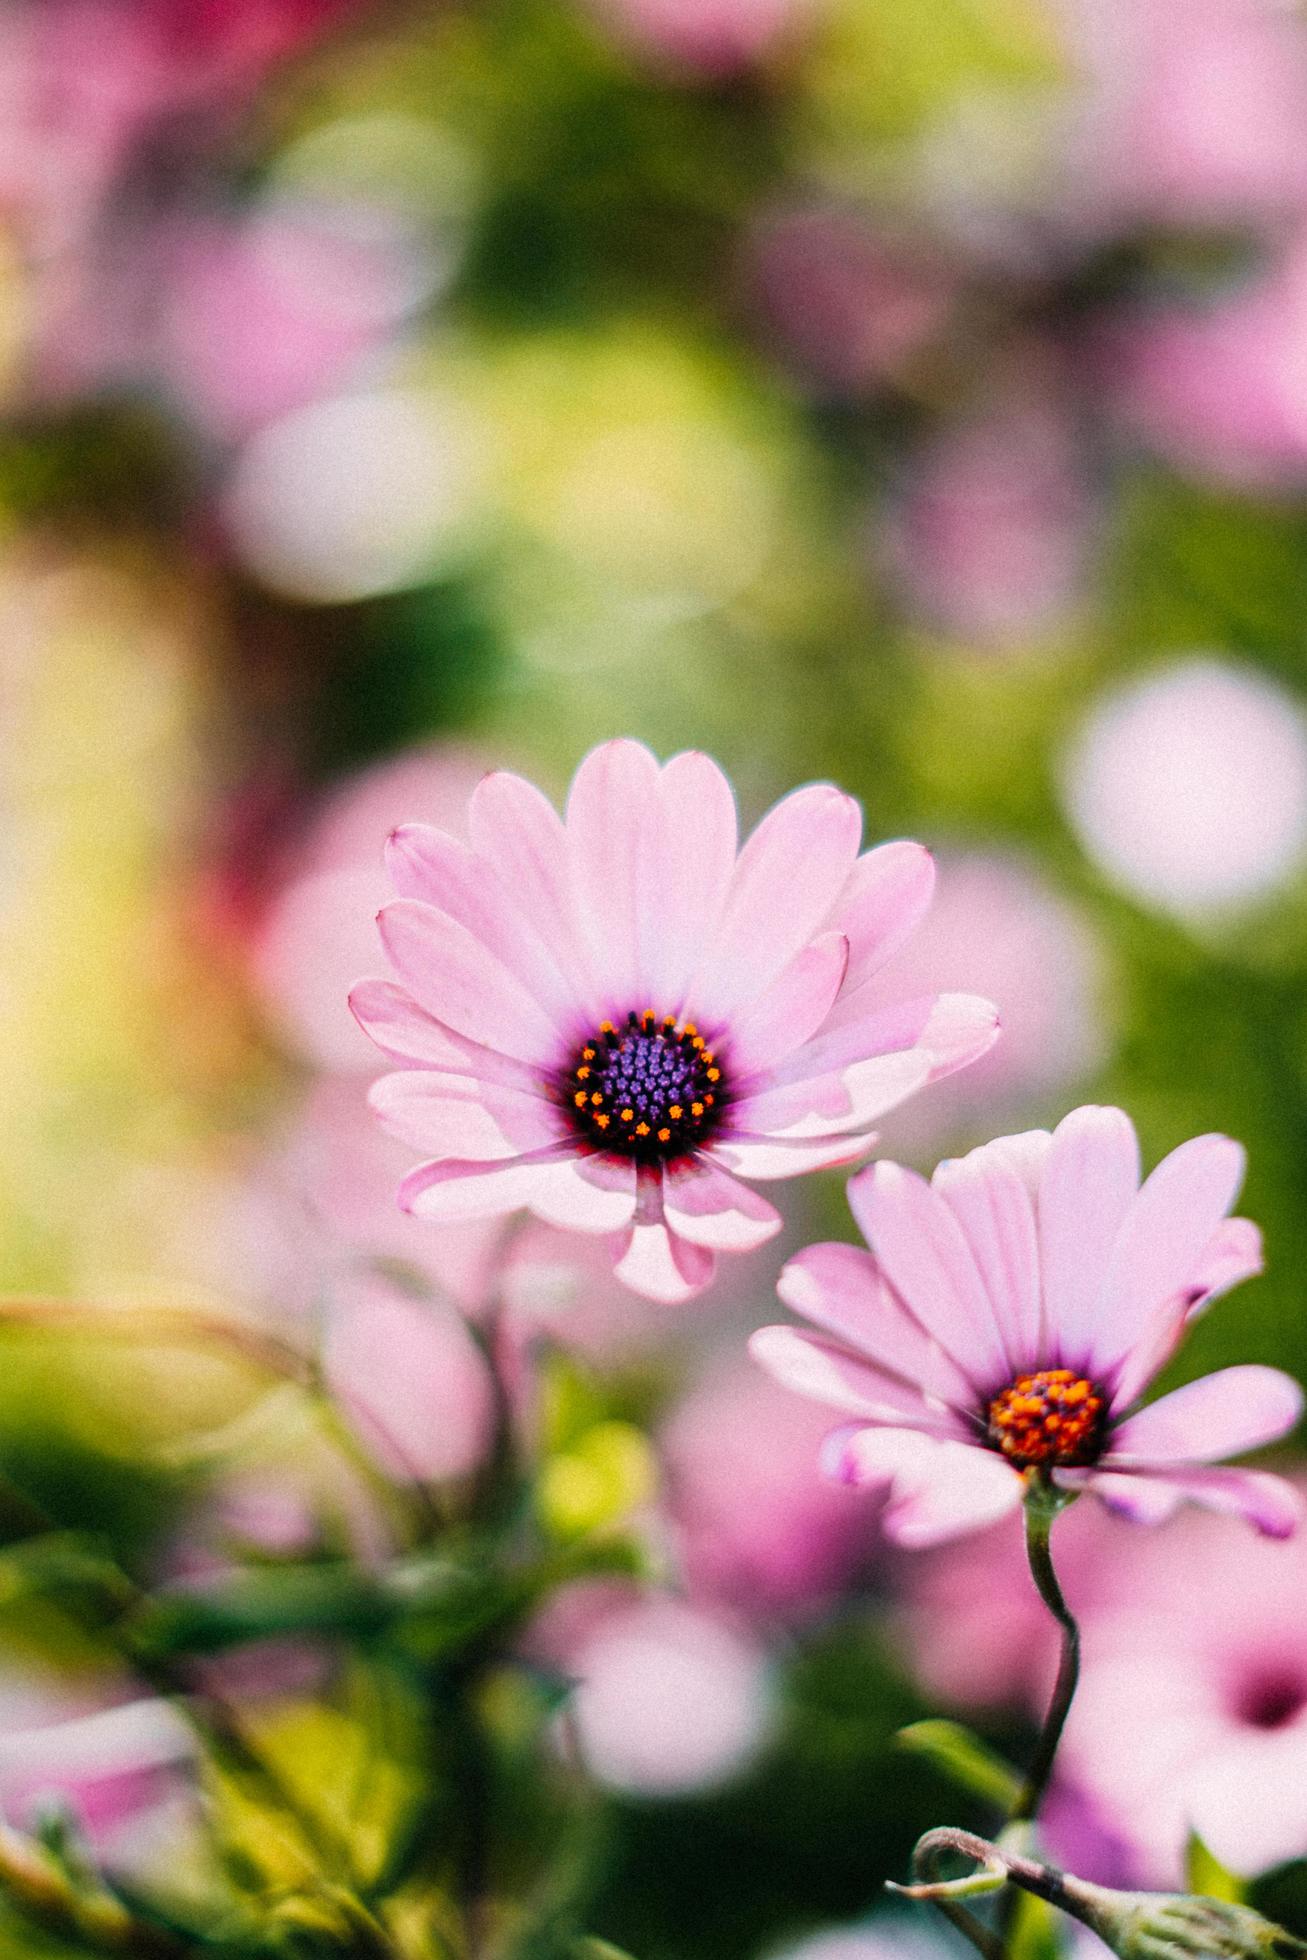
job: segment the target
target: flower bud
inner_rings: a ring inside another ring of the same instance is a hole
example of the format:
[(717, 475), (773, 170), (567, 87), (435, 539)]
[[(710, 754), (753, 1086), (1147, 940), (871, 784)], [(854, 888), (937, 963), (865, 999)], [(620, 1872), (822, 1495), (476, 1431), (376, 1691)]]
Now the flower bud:
[(1196, 1895), (1114, 1892), (1069, 1880), (1065, 1906), (1092, 1927), (1122, 1960), (1193, 1960), (1210, 1955), (1212, 1960), (1256, 1960), (1257, 1956), (1286, 1960), (1307, 1955), (1307, 1945), (1247, 1906)]

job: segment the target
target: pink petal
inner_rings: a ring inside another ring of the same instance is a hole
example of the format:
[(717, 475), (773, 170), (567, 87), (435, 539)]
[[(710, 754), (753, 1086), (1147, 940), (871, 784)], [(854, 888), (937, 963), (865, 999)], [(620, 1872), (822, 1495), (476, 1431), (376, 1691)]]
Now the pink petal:
[(1277, 1369), (1252, 1364), (1225, 1368), (1171, 1392), (1116, 1427), (1103, 1463), (1115, 1467), (1144, 1467), (1156, 1464), (1210, 1462), (1257, 1448), (1279, 1438), (1295, 1426), (1303, 1410), (1303, 1392), (1295, 1381)]
[(678, 1305), (702, 1293), (712, 1280), (716, 1261), (712, 1251), (690, 1244), (669, 1231), (664, 1223), (635, 1223), (621, 1247), (614, 1269), (618, 1279), (636, 1293), (662, 1304)]
[(729, 1170), (749, 1179), (763, 1181), (776, 1180), (849, 1163), (864, 1155), (876, 1140), (874, 1135), (867, 1135), (781, 1139), (732, 1130), (716, 1139), (706, 1154)]
[(1216, 1230), (1201, 1256), (1193, 1281), (1194, 1287), (1202, 1291), (1193, 1311), (1204, 1307), (1245, 1279), (1259, 1274), (1263, 1269), (1262, 1238), (1258, 1226), (1247, 1218), (1225, 1218)]
[(861, 812), (856, 802), (831, 786), (819, 783), (794, 792), (772, 808), (748, 839), (739, 858), (715, 943), (708, 948), (687, 997), (687, 1012), (702, 1025), (716, 1029), (729, 1023), (740, 1005), (757, 997), (810, 940), (818, 935), (855, 859), (861, 828)]
[(560, 1140), (566, 1134), (562, 1111), (540, 1096), (473, 1082), (469, 1078), (436, 1071), (410, 1070), (384, 1075), (369, 1091), (369, 1103), (391, 1133), (427, 1154), (471, 1158), (511, 1156)]
[(1081, 1366), (1092, 1345), (1100, 1296), (1112, 1251), (1139, 1185), (1138, 1144), (1129, 1118), (1119, 1109), (1087, 1106), (1068, 1114), (1054, 1131), (1039, 1190), (1038, 1213), (1044, 1296), (1050, 1340), (1049, 1360), (1065, 1358), (1070, 1365)]
[[(891, 1109), (930, 1080), (930, 1059), (918, 1050), (875, 1057), (846, 1073), (856, 1084), (856, 1102), (847, 1085), (846, 1075), (830, 1073), (740, 1095), (732, 1106), (733, 1118), (741, 1127), (755, 1133), (778, 1133), (786, 1137), (828, 1136), (832, 1130), (863, 1125)], [(759, 1078), (764, 1085), (771, 1080), (770, 1071)]]
[(965, 1408), (976, 1404), (980, 1395), (963, 1371), (903, 1308), (868, 1251), (850, 1244), (827, 1242), (806, 1247), (783, 1267), (776, 1289), (786, 1306), (825, 1330), (846, 1346), (872, 1358), (902, 1378), (919, 1383), (924, 1394)]
[(889, 1007), (877, 1006), (859, 1013), (841, 994), (820, 1033), (775, 1070), (775, 1082), (783, 1084), (839, 1073), (853, 1121), (869, 1120), (863, 1109), (884, 1109), (883, 1087), (878, 1070), (885, 1056), (910, 1055), (917, 1059), (918, 1070), (911, 1084), (941, 1079), (985, 1053), (998, 1036), (997, 1012), (991, 1003), (975, 996), (954, 994), (924, 996)]
[(537, 894), (524, 894), (525, 910), (507, 892), (494, 865), (479, 858), (468, 846), (432, 825), (406, 824), (391, 832), (386, 851), (387, 867), (399, 897), (420, 900), (456, 920), (512, 975), (527, 984), (553, 1022), (565, 1023), (576, 1016), (577, 990), (561, 969), (539, 926), (545, 917)]
[(1239, 1192), (1245, 1161), (1241, 1145), (1214, 1133), (1185, 1142), (1156, 1166), (1127, 1212), (1105, 1273), (1096, 1322), (1091, 1334), (1086, 1371), (1105, 1381), (1118, 1369), (1168, 1301), (1186, 1293), (1193, 1296), (1204, 1253)]
[(1054, 1481), (1064, 1488), (1088, 1490), (1114, 1513), (1138, 1524), (1157, 1525), (1169, 1519), (1183, 1501), (1183, 1494), (1170, 1485), (1153, 1477), (1096, 1470), (1085, 1472), (1054, 1471)]
[(374, 979), (359, 982), (350, 993), (350, 1006), (362, 1028), (384, 1053), (411, 1066), (432, 1067), (529, 1091), (538, 1088), (539, 1072), (453, 1032), (422, 1009), (403, 988), (390, 981)]
[(931, 1184), (953, 1213), (970, 1248), (989, 1297), (993, 1319), (1001, 1331), (1011, 1377), (1047, 1357), (1041, 1324), (1043, 1301), (1035, 1209), (1028, 1184), (1006, 1151), (1006, 1138), (939, 1165)]
[(719, 1250), (742, 1252), (752, 1250), (771, 1239), (781, 1229), (781, 1216), (770, 1203), (705, 1158), (686, 1166), (673, 1167), (664, 1174), (663, 1197), (665, 1215), (672, 1230), (683, 1239)]
[(584, 1005), (590, 1019), (602, 1018), (602, 1003), (592, 985), (575, 917), (566, 831), (552, 804), (535, 786), (509, 771), (489, 773), (474, 790), (468, 810), (469, 837), (479, 858), (497, 868), (503, 889), (536, 924), (543, 940), (552, 948), (556, 965), (576, 989), (578, 1007)]
[[(1281, 1540), (1294, 1534), (1303, 1514), (1303, 1499), (1291, 1484), (1272, 1474), (1245, 1468), (1205, 1467), (1182, 1467), (1156, 1472), (1144, 1468), (1107, 1472), (1056, 1472), (1056, 1480), (1065, 1486), (1095, 1489), (1100, 1478), (1108, 1478), (1114, 1488), (1107, 1500), (1120, 1510), (1116, 1492), (1128, 1479), (1145, 1482), (1169, 1493), (1174, 1503), (1189, 1501), (1209, 1510), (1242, 1517), (1263, 1535)], [(1146, 1505), (1136, 1513), (1147, 1521), (1150, 1507)]]
[(919, 844), (905, 839), (881, 844), (858, 858), (835, 905), (832, 922), (848, 939), (851, 947), (846, 988), (851, 993), (877, 972), (908, 938), (929, 908), (935, 887), (935, 864), (929, 852)]
[(887, 1428), (837, 1432), (822, 1460), (830, 1475), (861, 1487), (890, 1483), (889, 1501), (881, 1521), (884, 1533), (895, 1542), (915, 1549), (936, 1544), (993, 1523), (1021, 1503), (1021, 1478), (1001, 1455), (957, 1441), (939, 1440), (906, 1430)]
[(734, 797), (726, 776), (708, 756), (691, 750), (674, 756), (662, 770), (659, 787), (661, 814), (656, 875), (650, 879), (643, 896), (648, 913), (644, 950), (651, 1004), (681, 1019), (687, 988), (706, 947), (714, 943), (736, 863), (737, 823)]
[(1302, 1858), (1307, 1847), (1307, 1781), (1303, 1775), (1303, 1735), (1300, 1723), (1276, 1731), (1227, 1730), (1215, 1744), (1184, 1767), (1184, 1794), (1191, 1827), (1229, 1870), (1254, 1878), (1273, 1866)]
[(749, 1338), (749, 1353), (771, 1376), (796, 1393), (830, 1407), (883, 1424), (957, 1436), (958, 1426), (947, 1412), (929, 1408), (915, 1387), (818, 1335), (780, 1324), (759, 1329)]
[(567, 803), (566, 833), (577, 916), (589, 943), (590, 959), (609, 1012), (615, 1016), (655, 1004), (647, 997), (651, 983), (646, 896), (659, 876), (658, 849), (661, 814), (658, 763), (646, 746), (628, 739), (604, 743), (585, 756), (573, 780)]
[[(529, 1208), (539, 1218), (568, 1230), (590, 1233), (611, 1233), (630, 1224), (636, 1205), (636, 1175), (633, 1163), (616, 1160), (571, 1156), (548, 1165), (529, 1201)], [(604, 1176), (595, 1175), (596, 1164), (604, 1165)]]
[(824, 1022), (844, 979), (849, 945), (842, 935), (829, 933), (809, 944), (791, 961), (761, 994), (740, 1009), (729, 1030), (730, 1079), (743, 1082), (756, 1072), (781, 1061), (808, 1040)]
[(917, 1174), (883, 1161), (849, 1181), (848, 1195), (851, 1208), (886, 1276), (916, 1319), (973, 1378), (995, 1387), (1011, 1379), (1012, 1366), (976, 1262), (954, 1214), (941, 1197)]
[(347, 1411), (385, 1469), (391, 1474), (420, 1480), (465, 1475), (480, 1463), (489, 1442), (493, 1414), (491, 1386), (486, 1362), (462, 1319), (450, 1309), (415, 1300), (377, 1282), (332, 1303), (323, 1352), (324, 1371), (334, 1397)]
[(559, 1143), (516, 1157), (492, 1162), (443, 1159), (418, 1166), (401, 1184), (397, 1198), (400, 1208), (424, 1219), (447, 1223), (498, 1215), (531, 1206), (536, 1195), (550, 1191), (549, 1166), (575, 1153), (571, 1143)]
[(431, 1014), (468, 1039), (527, 1063), (547, 1067), (558, 1066), (567, 1043), (537, 1002), (526, 981), (509, 972), (467, 929), (435, 908), (418, 901), (400, 900), (382, 909), (378, 921), (386, 950), (407, 986)]

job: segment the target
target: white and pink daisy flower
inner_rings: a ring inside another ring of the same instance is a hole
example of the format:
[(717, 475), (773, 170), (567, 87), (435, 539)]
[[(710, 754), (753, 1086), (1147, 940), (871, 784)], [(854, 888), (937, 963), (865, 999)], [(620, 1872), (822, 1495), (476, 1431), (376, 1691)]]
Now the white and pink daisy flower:
[(851, 1162), (875, 1141), (867, 1126), (892, 1105), (984, 1052), (997, 1033), (993, 1006), (966, 994), (871, 1002), (866, 983), (926, 912), (933, 886), (933, 861), (918, 844), (894, 841), (860, 855), (861, 809), (832, 785), (812, 784), (782, 799), (738, 850), (736, 810), (728, 780), (707, 756), (687, 751), (660, 767), (647, 747), (622, 739), (596, 748), (576, 771), (563, 820), (535, 787), (511, 773), (490, 773), (471, 797), (466, 844), (436, 828), (406, 824), (390, 836), (387, 863), (399, 897), (379, 913), (381, 938), (400, 980), (364, 980), (350, 996), (356, 1018), (400, 1068), (374, 1085), (372, 1103), (385, 1124), (428, 1158), (400, 1186), (400, 1205), (421, 1217), (447, 1222), (527, 1208), (553, 1224), (614, 1236), (616, 1273), (633, 1290), (668, 1303), (692, 1298), (710, 1283), (717, 1251), (750, 1251), (780, 1229), (779, 1213), (747, 1184)]
[(1002, 1138), (938, 1167), (931, 1181), (884, 1161), (850, 1180), (849, 1201), (872, 1251), (845, 1244), (812, 1245), (785, 1266), (778, 1287), (783, 1300), (822, 1331), (770, 1326), (752, 1336), (755, 1359), (787, 1385), (856, 1419), (827, 1438), (824, 1467), (839, 1480), (890, 1488), (883, 1526), (900, 1543), (925, 1546), (990, 1522), (1018, 1505), (1032, 1473), (1069, 1492), (1089, 1489), (1115, 1510), (1140, 1522), (1160, 1521), (1185, 1501), (1241, 1514), (1270, 1537), (1290, 1534), (1302, 1507), (1292, 1487), (1267, 1473), (1213, 1466), (1284, 1435), (1301, 1416), (1303, 1394), (1291, 1377), (1265, 1366), (1229, 1367), (1137, 1408), (1141, 1395), (1178, 1346), (1188, 1322), (1217, 1295), (1261, 1268), (1260, 1234), (1249, 1221), (1228, 1216), (1243, 1177), (1244, 1151), (1228, 1137), (1207, 1134), (1178, 1147), (1140, 1185), (1138, 1145), (1130, 1120), (1118, 1109), (1085, 1107), (1068, 1115), (1056, 1130)]

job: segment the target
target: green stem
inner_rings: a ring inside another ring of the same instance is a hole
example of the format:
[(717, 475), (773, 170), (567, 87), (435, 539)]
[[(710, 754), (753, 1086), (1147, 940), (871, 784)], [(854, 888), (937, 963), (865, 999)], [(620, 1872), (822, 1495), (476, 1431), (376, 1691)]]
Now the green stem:
[(1052, 1562), (1050, 1540), (1053, 1521), (1069, 1499), (1043, 1482), (1030, 1485), (1025, 1504), (1026, 1548), (1031, 1574), (1041, 1597), (1062, 1630), (1062, 1647), (1054, 1690), (1026, 1780), (1009, 1821), (1015, 1823), (1035, 1819), (1044, 1796), (1079, 1679), (1080, 1663), (1080, 1635), (1078, 1625), (1068, 1608)]

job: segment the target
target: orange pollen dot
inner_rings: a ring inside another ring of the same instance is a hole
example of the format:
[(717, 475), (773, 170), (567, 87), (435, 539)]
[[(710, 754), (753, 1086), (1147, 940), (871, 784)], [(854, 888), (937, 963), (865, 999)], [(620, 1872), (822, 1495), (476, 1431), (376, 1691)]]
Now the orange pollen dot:
[(691, 1105), (691, 1113), (693, 1117), (697, 1118), (702, 1116), (704, 1112), (704, 1106), (702, 1102), (696, 1102)]
[(603, 1101), (603, 1096), (601, 1092), (593, 1092), (590, 1096), (590, 1102), (592, 1106), (597, 1107), (601, 1106)]
[(605, 1035), (609, 1035), (615, 1032), (614, 1024), (609, 1021), (605, 1021), (600, 1024), (600, 1032)]
[(674, 1104), (669, 1107), (668, 1114), (673, 1121), (678, 1121), (682, 1119), (684, 1111), (682, 1105), (678, 1104)]
[(579, 1081), (584, 1081), (588, 1079), (592, 1072), (589, 1066), (588, 1065), (577, 1068), (576, 1072), (576, 1079)]
[(720, 1080), (720, 1070), (714, 1067), (707, 1070), (707, 1079), (715, 1083)]
[(650, 1134), (650, 1125), (644, 1122), (642, 1122), (636, 1126), (635, 1134), (642, 1137)]
[(606, 1114), (597, 1114), (593, 1120), (601, 1129), (606, 1129), (610, 1123), (610, 1117)]
[(1025, 1373), (990, 1401), (987, 1411), (987, 1439), (1018, 1468), (1083, 1466), (1096, 1461), (1102, 1447), (1106, 1400), (1094, 1383), (1064, 1368)]
[(585, 1062), (590, 1062), (594, 1060), (597, 1052), (593, 1046), (586, 1046), (582, 1051), (582, 1057)]
[(625, 1107), (620, 1112), (621, 1121), (630, 1122), (634, 1120), (634, 1110), (630, 1107)]
[(574, 1105), (578, 1108), (582, 1108), (586, 1106), (588, 1099), (587, 1095), (583, 1090), (574, 1094)]
[(659, 1141), (665, 1143), (671, 1140), (671, 1132), (670, 1128), (663, 1127), (657, 1133)]

